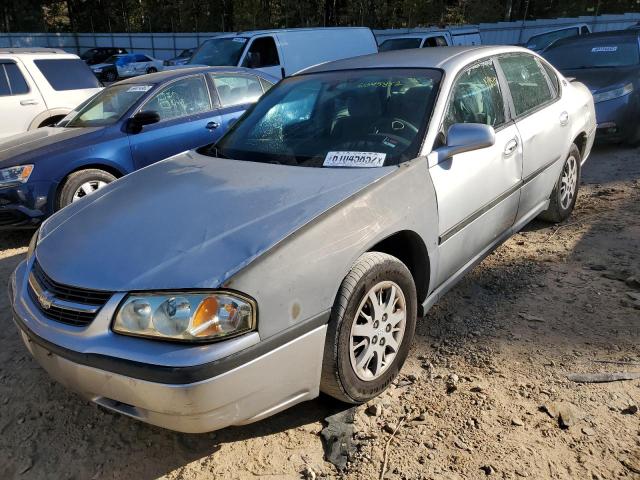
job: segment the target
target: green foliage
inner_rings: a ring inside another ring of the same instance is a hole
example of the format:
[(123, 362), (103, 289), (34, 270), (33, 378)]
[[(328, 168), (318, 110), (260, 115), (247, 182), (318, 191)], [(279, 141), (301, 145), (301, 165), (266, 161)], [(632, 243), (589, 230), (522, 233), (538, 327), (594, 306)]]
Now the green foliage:
[(640, 0), (0, 0), (0, 31), (144, 32), (150, 31), (159, 32), (232, 31), (265, 28), (302, 27), (308, 26), (365, 25), (374, 28), (406, 28), (433, 25), (490, 22), (505, 20), (521, 20), (524, 16), (528, 19), (640, 11)]

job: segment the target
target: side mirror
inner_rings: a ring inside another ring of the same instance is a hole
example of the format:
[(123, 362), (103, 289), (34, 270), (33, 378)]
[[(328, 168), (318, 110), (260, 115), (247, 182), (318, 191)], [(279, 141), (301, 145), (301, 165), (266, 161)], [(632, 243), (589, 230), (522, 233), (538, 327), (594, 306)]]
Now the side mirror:
[(438, 160), (442, 161), (462, 153), (489, 147), (495, 145), (495, 132), (493, 127), (484, 124), (472, 123), (458, 123), (450, 126), (447, 135), (447, 144), (435, 150), (438, 154)]
[(158, 113), (154, 111), (141, 111), (129, 119), (127, 123), (127, 132), (135, 134), (140, 133), (142, 130), (143, 126), (152, 124), (160, 122), (160, 117)]

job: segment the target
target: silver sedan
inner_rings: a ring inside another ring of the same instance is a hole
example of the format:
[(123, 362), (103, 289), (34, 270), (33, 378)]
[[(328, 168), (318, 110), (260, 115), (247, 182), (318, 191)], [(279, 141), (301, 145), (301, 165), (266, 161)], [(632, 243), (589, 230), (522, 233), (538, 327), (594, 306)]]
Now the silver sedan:
[(397, 376), (409, 352), (416, 323), (442, 295), (498, 245), (537, 216), (557, 223), (568, 218), (576, 201), (581, 167), (591, 151), (596, 126), (592, 96), (582, 84), (570, 82), (535, 53), (516, 47), (445, 47), (384, 53), (319, 65), (286, 79), (269, 91), (217, 144), (177, 155), (127, 176), (58, 212), (43, 224), (10, 282), (15, 321), (29, 351), (54, 378), (104, 407), (156, 425), (185, 432), (200, 432), (256, 421), (317, 395), (321, 391), (349, 403), (364, 403), (382, 392)]

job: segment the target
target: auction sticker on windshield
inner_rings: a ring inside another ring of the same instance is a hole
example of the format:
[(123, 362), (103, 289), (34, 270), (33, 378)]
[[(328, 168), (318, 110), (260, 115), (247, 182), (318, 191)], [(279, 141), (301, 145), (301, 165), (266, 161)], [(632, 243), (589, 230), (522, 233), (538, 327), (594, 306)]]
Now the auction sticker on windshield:
[(386, 157), (386, 153), (370, 152), (338, 151), (331, 151), (327, 153), (324, 161), (323, 166), (328, 167), (379, 167), (383, 166)]
[(615, 52), (619, 49), (618, 48), (617, 46), (610, 46), (606, 47), (593, 47), (591, 50), (591, 52), (595, 53), (600, 52)]

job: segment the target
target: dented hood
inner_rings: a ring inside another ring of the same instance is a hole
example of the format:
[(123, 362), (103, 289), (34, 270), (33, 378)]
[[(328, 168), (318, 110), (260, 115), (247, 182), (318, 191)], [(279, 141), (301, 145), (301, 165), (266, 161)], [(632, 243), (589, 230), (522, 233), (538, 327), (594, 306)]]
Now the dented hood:
[(43, 269), (57, 282), (86, 288), (119, 291), (220, 287), (232, 275), (321, 214), (391, 172), (398, 167), (339, 169), (297, 167), (213, 158), (193, 152), (187, 152), (133, 173), (111, 184), (95, 194), (64, 209), (49, 219), (42, 227), (36, 256)]

